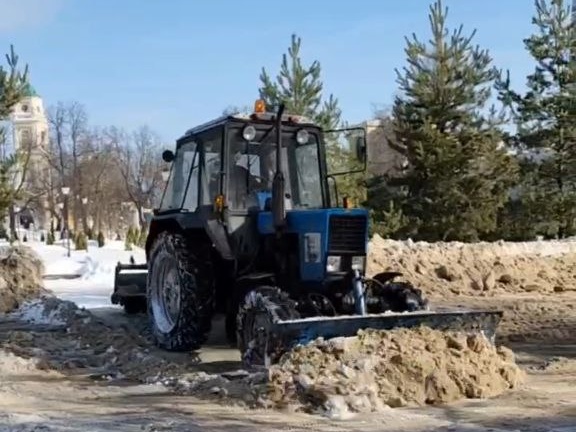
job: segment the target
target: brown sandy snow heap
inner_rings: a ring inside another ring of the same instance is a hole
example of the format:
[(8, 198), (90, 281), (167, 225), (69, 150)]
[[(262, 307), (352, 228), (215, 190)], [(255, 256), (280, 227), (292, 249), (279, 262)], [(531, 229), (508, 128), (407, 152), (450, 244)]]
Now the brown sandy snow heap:
[(5, 313), (13, 311), (19, 307), (25, 301), (36, 298), (46, 292), (42, 283), (42, 276), (44, 271), (44, 267), (42, 262), (38, 255), (30, 248), (22, 246), (8, 247), (0, 247), (0, 313)]
[(513, 243), (513, 242), (474, 243), (444, 242), (433, 243), (389, 240), (376, 235), (371, 241), (369, 247), (368, 273), (372, 275), (382, 271), (398, 271), (403, 273), (405, 278), (423, 290), (426, 295), (473, 294), (491, 295), (500, 292), (560, 292), (576, 290), (576, 241), (538, 241)]
[(351, 412), (374, 412), (390, 407), (448, 403), (464, 398), (481, 398), (492, 397), (519, 386), (524, 381), (524, 374), (515, 363), (514, 354), (505, 347), (496, 348), (482, 336), (442, 332), (423, 327), (419, 329), (398, 329), (386, 332), (369, 330), (359, 332), (357, 337), (331, 339), (327, 341), (319, 340), (305, 346), (298, 347), (283, 357), (280, 363), (271, 368), (268, 398), (277, 407), (296, 405), (308, 411), (324, 411), (330, 415), (341, 417)]

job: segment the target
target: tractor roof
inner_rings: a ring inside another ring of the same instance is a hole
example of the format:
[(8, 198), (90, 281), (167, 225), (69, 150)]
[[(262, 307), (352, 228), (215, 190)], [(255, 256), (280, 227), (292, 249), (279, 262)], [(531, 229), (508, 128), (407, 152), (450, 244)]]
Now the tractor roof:
[[(212, 128), (233, 120), (244, 122), (260, 122), (265, 123), (274, 121), (275, 113), (267, 113), (239, 113), (224, 115), (187, 130), (183, 137), (181, 139), (198, 134)], [(283, 124), (294, 125), (304, 125), (318, 127), (312, 120), (307, 117), (289, 114), (284, 114), (282, 118)]]

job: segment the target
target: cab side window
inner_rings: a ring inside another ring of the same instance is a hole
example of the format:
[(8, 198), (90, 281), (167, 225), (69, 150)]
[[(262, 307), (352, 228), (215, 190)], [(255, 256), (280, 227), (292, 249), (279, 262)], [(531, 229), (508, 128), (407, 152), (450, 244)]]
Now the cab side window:
[(189, 143), (194, 145), (194, 151), (189, 153), (187, 159), (184, 163), (185, 168), (184, 172), (190, 173), (187, 179), (187, 186), (184, 203), (183, 202), (182, 208), (189, 211), (194, 211), (198, 208), (199, 194), (199, 187), (200, 157), (197, 144), (195, 143)]
[[(185, 208), (193, 204), (191, 210), (195, 210), (198, 203), (198, 156), (197, 145), (194, 141), (185, 144), (178, 148), (171, 168), (170, 175), (162, 201), (160, 209), (165, 210), (169, 210)], [(191, 184), (195, 184), (195, 192), (191, 189), (192, 195), (184, 200), (189, 178)], [(193, 194), (196, 196), (195, 202)]]
[(213, 205), (216, 196), (220, 194), (221, 189), (222, 159), (222, 145), (224, 128), (220, 127), (214, 130), (211, 130), (199, 136), (198, 139), (201, 142), (203, 151), (203, 160), (202, 164), (203, 168), (201, 173), (202, 189), (202, 205)]

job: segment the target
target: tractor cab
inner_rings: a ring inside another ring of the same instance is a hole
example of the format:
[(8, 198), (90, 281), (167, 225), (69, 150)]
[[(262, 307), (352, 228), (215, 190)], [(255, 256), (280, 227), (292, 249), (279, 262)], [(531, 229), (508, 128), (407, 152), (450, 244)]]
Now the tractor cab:
[(312, 121), (302, 116), (266, 112), (263, 101), (256, 101), (253, 113), (225, 116), (187, 131), (177, 142), (176, 151), (164, 151), (163, 160), (171, 164), (171, 170), (157, 215), (184, 212), (198, 215), (197, 222), (221, 248), (222, 255), (242, 263), (251, 261), (262, 245), (262, 235), (271, 234), (291, 219), (289, 215), (336, 207), (338, 194), (332, 175), (343, 175), (354, 170), (330, 173), (327, 164), (327, 138), (330, 145), (339, 147), (341, 159), (338, 164), (342, 167), (345, 153), (357, 165), (365, 164), (365, 136), (362, 128), (333, 131), (324, 131)]

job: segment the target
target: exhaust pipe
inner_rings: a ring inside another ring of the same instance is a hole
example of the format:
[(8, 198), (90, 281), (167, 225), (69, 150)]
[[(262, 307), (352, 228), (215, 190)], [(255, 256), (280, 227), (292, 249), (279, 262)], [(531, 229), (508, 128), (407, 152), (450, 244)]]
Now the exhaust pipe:
[(276, 169), (273, 180), (272, 189), (272, 212), (274, 225), (277, 232), (281, 231), (285, 224), (286, 213), (285, 208), (285, 178), (282, 169), (282, 118), (285, 108), (285, 104), (281, 102), (276, 115), (276, 144), (277, 148), (276, 155)]

